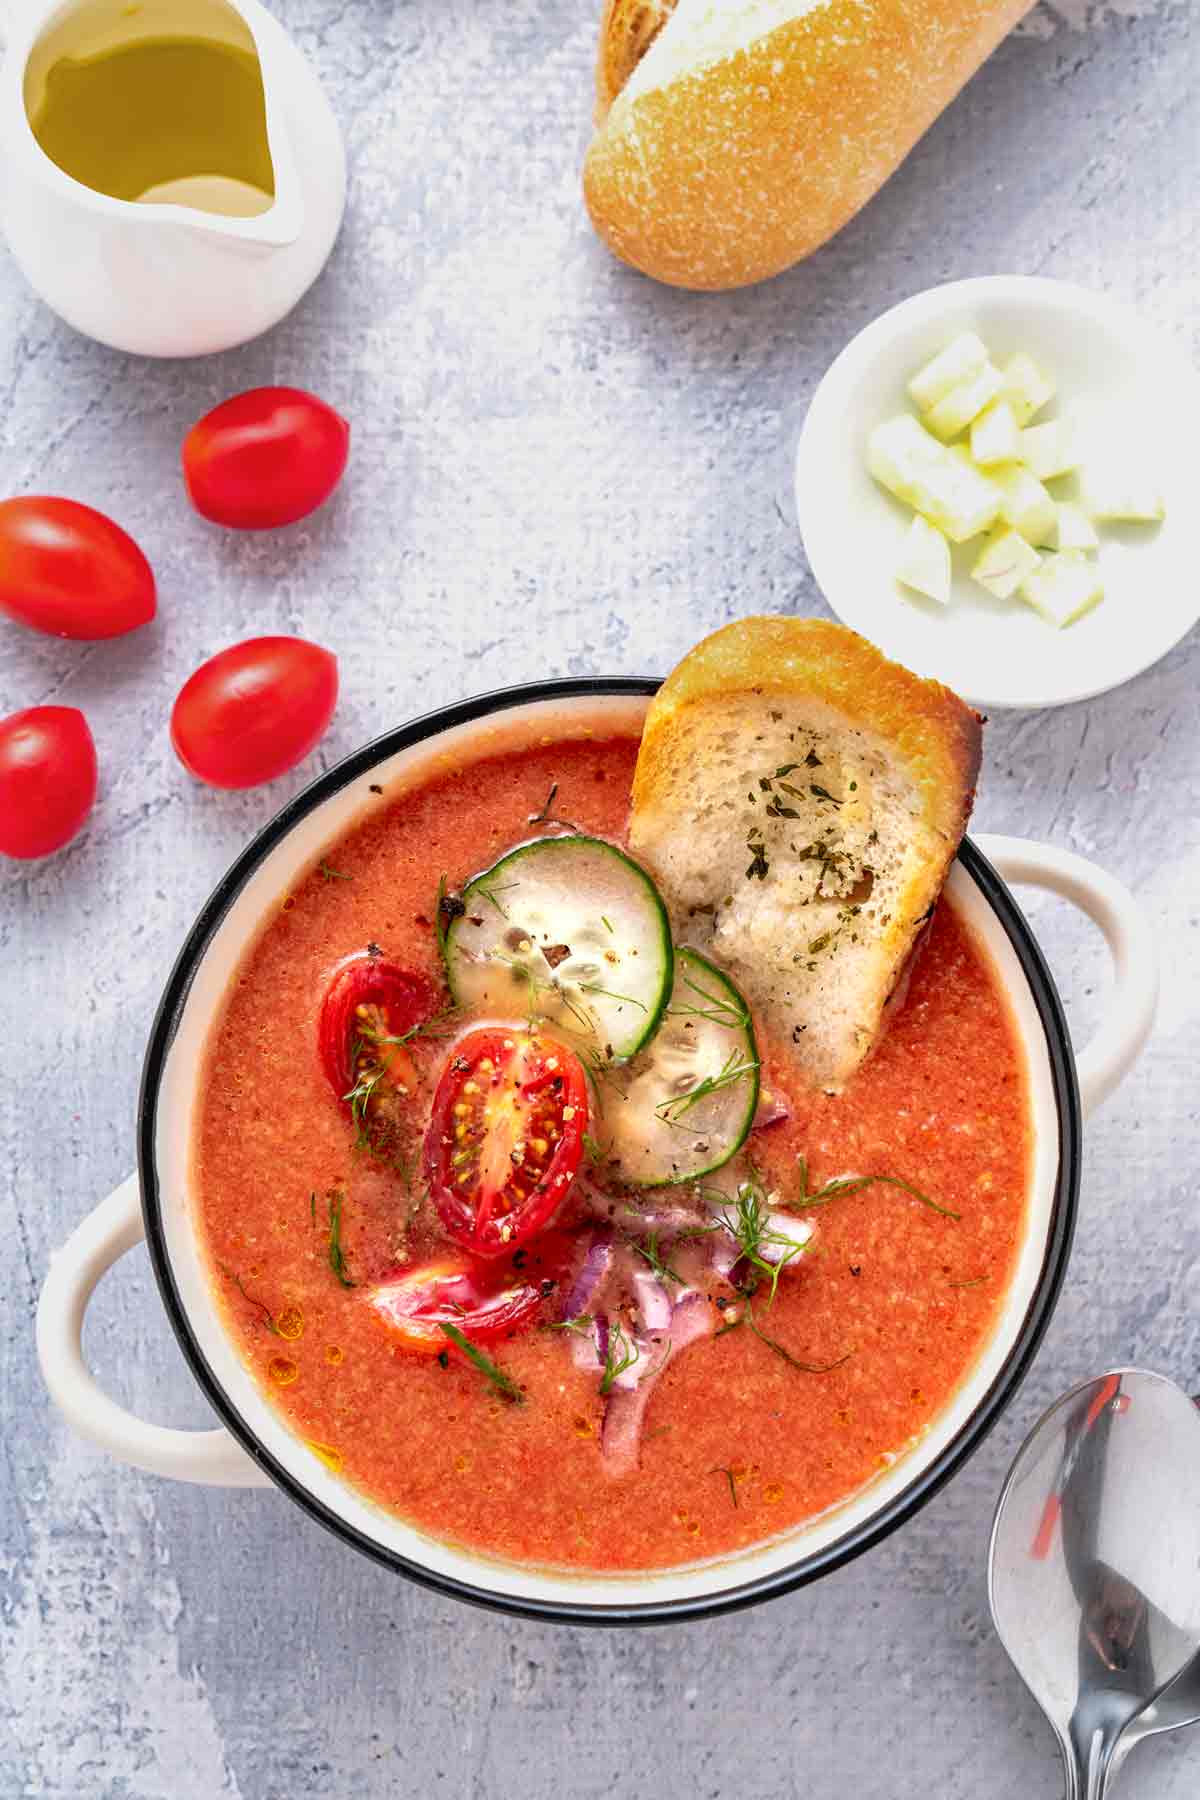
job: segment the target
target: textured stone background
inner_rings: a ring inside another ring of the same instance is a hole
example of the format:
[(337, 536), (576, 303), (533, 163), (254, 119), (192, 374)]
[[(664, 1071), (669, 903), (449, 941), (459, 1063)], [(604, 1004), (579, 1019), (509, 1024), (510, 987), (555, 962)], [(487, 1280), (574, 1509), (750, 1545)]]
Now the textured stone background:
[[(344, 695), (321, 765), (421, 708), (534, 673), (663, 671), (702, 631), (746, 610), (820, 610), (788, 508), (787, 462), (804, 402), (833, 353), (875, 313), (933, 280), (996, 271), (1048, 272), (1114, 291), (1186, 342), (1197, 314), (1200, 37), (1191, 0), (1046, 5), (995, 57), (868, 212), (812, 262), (758, 291), (714, 299), (659, 290), (613, 265), (591, 237), (578, 197), (596, 0), (287, 0), (280, 10), (327, 79), (351, 146), (353, 199), (335, 259), (299, 311), (263, 342), (211, 362), (150, 366), (80, 340), (35, 301), (0, 254), (0, 492), (56, 490), (109, 509), (141, 539), (161, 576), (161, 619), (131, 640), (91, 647), (0, 633), (0, 712), (57, 698), (87, 708), (100, 746), (103, 794), (87, 835), (45, 867), (0, 869), (4, 1219), (0, 1292), (0, 1796), (193, 1800), (371, 1796), (853, 1795), (858, 1800), (947, 1800), (1061, 1791), (1052, 1742), (990, 1632), (983, 1579), (991, 1503), (1020, 1435), (1057, 1390), (1113, 1360), (1138, 1359), (1196, 1385), (1200, 1236), (1194, 1200), (1200, 1048), (1200, 842), (1195, 637), (1126, 689), (1084, 706), (992, 723), (978, 826), (1045, 837), (1094, 857), (1135, 885), (1158, 921), (1169, 971), (1157, 1034), (1140, 1068), (1090, 1127), (1079, 1243), (1055, 1326), (1010, 1417), (950, 1489), (886, 1546), (813, 1590), (716, 1624), (619, 1636), (546, 1629), (475, 1614), (390, 1580), (322, 1534), (279, 1496), (180, 1488), (109, 1465), (50, 1415), (32, 1355), (33, 1305), (51, 1248), (133, 1164), (133, 1099), (143, 1040), (166, 968), (196, 908), (241, 844), (314, 769), (242, 798), (198, 790), (171, 757), (165, 729), (169, 699), (199, 659), (240, 636), (278, 629), (312, 635), (340, 654)], [(336, 502), (314, 522), (277, 536), (226, 537), (189, 514), (176, 474), (177, 443), (194, 417), (231, 390), (274, 379), (313, 386), (354, 420), (352, 470)], [(89, 1353), (112, 1390), (150, 1417), (184, 1425), (205, 1419), (138, 1251), (107, 1280), (88, 1322)], [(1081, 1037), (1104, 1005), (1105, 964), (1089, 929), (1052, 902), (1031, 905)], [(1200, 1740), (1150, 1745), (1129, 1766), (1129, 1795), (1184, 1800), (1200, 1783)]]

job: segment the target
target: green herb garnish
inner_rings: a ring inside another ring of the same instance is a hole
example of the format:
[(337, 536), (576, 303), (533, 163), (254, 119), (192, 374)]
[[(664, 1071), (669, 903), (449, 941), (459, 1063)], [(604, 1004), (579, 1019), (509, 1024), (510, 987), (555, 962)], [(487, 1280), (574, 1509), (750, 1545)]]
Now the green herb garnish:
[(510, 891), (520, 884), (513, 882), (489, 888), (478, 884), (470, 891), (481, 895), (492, 905), (502, 918), (507, 920), (510, 915), (496, 897), (497, 894)]
[(735, 1509), (739, 1506), (735, 1480), (732, 1469), (724, 1466), (716, 1466), (708, 1472), (712, 1474), (720, 1474), (725, 1476), (727, 1480), (732, 1504)]
[[(772, 1227), (766, 1193), (757, 1172), (752, 1172), (751, 1180), (739, 1183), (736, 1197), (732, 1203), (728, 1202), (720, 1221), (733, 1237), (740, 1251), (740, 1259), (746, 1261), (770, 1282), (769, 1305), (774, 1304), (781, 1270), (807, 1249), (807, 1245), (797, 1243), (785, 1233)], [(776, 1263), (763, 1255), (764, 1246), (777, 1246), (786, 1251)], [(733, 1209), (731, 1217), (728, 1208), (731, 1203)]]
[(586, 1155), (593, 1166), (597, 1166), (604, 1161), (604, 1153), (598, 1141), (589, 1133), (582, 1134), (582, 1144)]
[(734, 1048), (717, 1075), (703, 1077), (691, 1088), (656, 1105), (655, 1112), (662, 1121), (670, 1125), (677, 1125), (682, 1117), (703, 1100), (757, 1071), (760, 1065), (756, 1059), (744, 1059), (741, 1051)]
[(606, 1396), (620, 1375), (640, 1360), (640, 1351), (634, 1340), (625, 1333), (618, 1319), (614, 1315), (609, 1324), (603, 1374), (599, 1390), (600, 1396)]
[(566, 1331), (581, 1336), (587, 1336), (591, 1334), (590, 1328), (594, 1325), (594, 1316), (583, 1312), (570, 1319), (557, 1322), (548, 1322), (547, 1329)]
[(474, 1365), (506, 1400), (513, 1404), (524, 1404), (525, 1396), (519, 1386), (480, 1350), (469, 1341), (457, 1327), (441, 1320), (438, 1327)]
[(625, 1241), (633, 1250), (647, 1262), (655, 1277), (661, 1282), (672, 1281), (681, 1286), (684, 1285), (684, 1280), (663, 1258), (659, 1249), (659, 1233), (653, 1230), (643, 1242), (631, 1237), (626, 1237)]
[(842, 801), (833, 795), (823, 787), (815, 783), (810, 783), (810, 791), (817, 798), (840, 808)]
[(328, 1196), (329, 1219), (328, 1256), (331, 1269), (342, 1287), (348, 1289), (354, 1288), (357, 1284), (348, 1277), (341, 1241), (341, 1219), (344, 1196), (339, 1190), (331, 1190)]
[(604, 915), (600, 915), (602, 923), (608, 932), (615, 935), (613, 926), (608, 918)]
[(669, 1009), (669, 1016), (699, 1016), (710, 1022), (726, 1026), (731, 1029), (745, 1029), (751, 1021), (748, 1010), (719, 993), (713, 993), (683, 971), (683, 984), (702, 1000), (704, 1005), (688, 1004), (673, 1006)]
[(951, 1281), (947, 1284), (950, 1288), (962, 1290), (975, 1288), (988, 1283), (989, 1277), (985, 1274), (971, 1280), (963, 1281)]
[(221, 1271), (237, 1288), (245, 1300), (261, 1314), (266, 1329), (276, 1336), (282, 1336), (272, 1314), (266, 1304), (249, 1293), (238, 1275), (225, 1265), (220, 1264)]
[(338, 871), (322, 860), (319, 865), (319, 871), (326, 882), (337, 880), (342, 881), (349, 881), (353, 879), (352, 875)]
[(832, 1179), (814, 1193), (808, 1192), (808, 1169), (806, 1159), (801, 1155), (797, 1160), (800, 1173), (800, 1194), (796, 1197), (780, 1202), (790, 1210), (803, 1211), (830, 1204), (839, 1199), (858, 1193), (874, 1184), (893, 1186), (907, 1193), (928, 1208), (943, 1217), (957, 1221), (962, 1217), (959, 1213), (941, 1205), (901, 1178), (889, 1175), (848, 1176)]

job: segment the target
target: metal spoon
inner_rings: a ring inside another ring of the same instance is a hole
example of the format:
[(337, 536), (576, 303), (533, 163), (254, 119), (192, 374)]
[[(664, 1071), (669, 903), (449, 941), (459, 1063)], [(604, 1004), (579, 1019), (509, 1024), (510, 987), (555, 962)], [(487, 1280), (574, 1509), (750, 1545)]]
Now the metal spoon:
[(1102, 1800), (1119, 1739), (1200, 1651), (1200, 1416), (1186, 1394), (1168, 1379), (1140, 1370), (1119, 1370), (1083, 1384), (1060, 1399), (1038, 1423), (1017, 1456), (997, 1506), (989, 1559), (989, 1588), (993, 1617), (1005, 1649), (1056, 1731), (1064, 1762), (1067, 1800)]
[(1172, 1683), (1124, 1729), (1112, 1754), (1109, 1773), (1114, 1778), (1135, 1746), (1148, 1737), (1192, 1725), (1200, 1721), (1200, 1660), (1194, 1659)]

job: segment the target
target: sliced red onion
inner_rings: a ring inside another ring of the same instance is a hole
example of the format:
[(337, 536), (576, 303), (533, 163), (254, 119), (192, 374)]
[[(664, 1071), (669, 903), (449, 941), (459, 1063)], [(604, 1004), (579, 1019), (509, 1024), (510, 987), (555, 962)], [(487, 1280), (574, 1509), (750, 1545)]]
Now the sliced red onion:
[[(809, 1222), (785, 1212), (771, 1212), (767, 1219), (766, 1232), (757, 1245), (756, 1254), (764, 1261), (776, 1265), (793, 1256), (794, 1251), (805, 1248), (815, 1233), (815, 1227)], [(785, 1238), (785, 1242), (773, 1241)]]
[(715, 1273), (722, 1279), (729, 1279), (742, 1254), (741, 1247), (731, 1230), (723, 1229), (713, 1234), (713, 1245), (712, 1266)]
[(691, 1294), (674, 1307), (668, 1334), (651, 1343), (641, 1356), (644, 1365), (641, 1377), (633, 1388), (614, 1388), (608, 1397), (601, 1434), (602, 1462), (608, 1475), (618, 1477), (631, 1473), (637, 1466), (646, 1409), (658, 1379), (669, 1362), (693, 1343), (714, 1334), (716, 1327), (714, 1310), (704, 1296)]
[(585, 1255), (579, 1274), (565, 1298), (560, 1316), (562, 1321), (578, 1318), (590, 1310), (595, 1297), (612, 1265), (615, 1245), (611, 1235), (603, 1234), (594, 1237)]
[(672, 1298), (665, 1287), (649, 1269), (634, 1271), (633, 1282), (640, 1317), (642, 1334), (651, 1335), (667, 1331), (671, 1324), (673, 1309)]
[(784, 1122), (791, 1117), (791, 1109), (785, 1096), (777, 1091), (762, 1090), (752, 1125), (752, 1131), (761, 1131)]

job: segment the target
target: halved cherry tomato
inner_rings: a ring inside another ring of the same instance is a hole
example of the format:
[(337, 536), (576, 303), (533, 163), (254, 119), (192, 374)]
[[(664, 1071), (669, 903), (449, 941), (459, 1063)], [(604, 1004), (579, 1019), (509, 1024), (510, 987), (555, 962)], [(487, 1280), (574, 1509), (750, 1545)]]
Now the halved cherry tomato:
[(577, 1174), (588, 1120), (587, 1084), (580, 1060), (569, 1048), (540, 1033), (489, 1027), (475, 1030), (457, 1043), (440, 1079), (425, 1140), (424, 1172), (447, 1235), (477, 1255), (497, 1257), (529, 1239), (548, 1223)]
[(84, 715), (75, 708), (48, 706), (25, 709), (0, 722), (0, 853), (25, 860), (44, 856), (65, 846), (79, 831), (91, 810), (97, 790), (97, 760), (94, 742)]
[(432, 1018), (438, 998), (433, 984), (425, 977), (380, 956), (365, 954), (348, 959), (333, 977), (323, 999), (318, 1027), (318, 1047), (322, 1067), (337, 1099), (358, 1124), (363, 1138), (374, 1144), (394, 1134), (394, 1128), (404, 1122), (404, 1097), (414, 1089), (417, 1079), (412, 1059), (404, 1045), (393, 1042)]
[(184, 478), (191, 502), (202, 517), (241, 530), (280, 527), (303, 518), (327, 500), (343, 474), (348, 456), (350, 428), (346, 420), (318, 397), (291, 387), (262, 387), (236, 395), (203, 416), (185, 437), (182, 452)]
[(40, 632), (69, 639), (96, 640), (119, 636), (146, 623), (156, 615), (156, 584), (150, 564), (134, 540), (108, 516), (73, 500), (46, 496), (21, 496), (0, 502), (0, 611)]
[(338, 688), (336, 656), (303, 639), (280, 636), (249, 639), (214, 655), (190, 676), (176, 699), (171, 718), (171, 740), (178, 756), (190, 773), (210, 785), (228, 789), (248, 788), (277, 778), (309, 754), (324, 734), (335, 710)]
[(571, 1248), (560, 1233), (547, 1233), (527, 1250), (518, 1250), (507, 1266), (480, 1262), (455, 1249), (410, 1269), (399, 1269), (368, 1293), (368, 1300), (406, 1348), (432, 1354), (455, 1351), (452, 1342), (440, 1328), (441, 1323), (452, 1324), (473, 1343), (483, 1344), (507, 1337), (530, 1324), (543, 1300), (559, 1285)]

